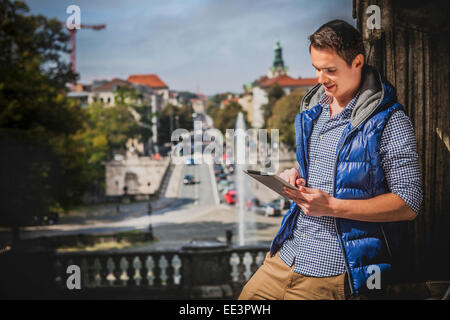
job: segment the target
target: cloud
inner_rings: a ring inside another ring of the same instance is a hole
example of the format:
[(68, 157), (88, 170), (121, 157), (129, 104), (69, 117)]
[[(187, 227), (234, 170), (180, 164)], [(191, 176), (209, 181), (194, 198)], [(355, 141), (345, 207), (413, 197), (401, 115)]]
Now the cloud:
[[(273, 48), (275, 41), (281, 40), (285, 62), (289, 66), (292, 75), (307, 77), (314, 75), (309, 59), (307, 47), (307, 36), (325, 22), (335, 18), (341, 18), (351, 23), (352, 0), (319, 0), (314, 2), (299, 0), (188, 0), (184, 1), (174, 0), (161, 1), (157, 0), (114, 1), (98, 0), (100, 1), (78, 1), (82, 11), (82, 23), (106, 23), (106, 29), (100, 31), (82, 30), (77, 34), (77, 65), (83, 81), (94, 77), (127, 75), (133, 73), (157, 73), (174, 90), (194, 90), (199, 84), (200, 90), (208, 94), (227, 91), (241, 91), (242, 85), (266, 73), (273, 60)], [(41, 13), (47, 16), (56, 16), (60, 19), (66, 18), (65, 7), (74, 1), (47, 1), (30, 1), (31, 13)]]

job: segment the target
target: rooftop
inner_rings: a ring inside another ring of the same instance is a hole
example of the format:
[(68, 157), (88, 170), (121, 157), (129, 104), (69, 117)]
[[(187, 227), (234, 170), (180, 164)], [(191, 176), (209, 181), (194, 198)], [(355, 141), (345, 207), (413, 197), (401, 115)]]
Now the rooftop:
[(276, 83), (280, 86), (283, 87), (291, 87), (308, 86), (312, 86), (318, 83), (317, 78), (293, 78), (287, 75), (282, 75), (272, 78), (268, 78), (266, 77), (262, 78), (259, 82), (259, 86), (263, 88), (266, 88), (271, 86)]
[(168, 87), (156, 74), (141, 74), (139, 75), (131, 75), (128, 77), (128, 81), (132, 83), (137, 84), (145, 85), (152, 88), (157, 89), (169, 88)]
[(93, 86), (92, 89), (93, 92), (111, 92), (116, 90), (117, 88), (122, 87), (130, 87), (133, 85), (129, 82), (121, 79), (115, 78), (110, 81), (105, 82), (97, 86)]

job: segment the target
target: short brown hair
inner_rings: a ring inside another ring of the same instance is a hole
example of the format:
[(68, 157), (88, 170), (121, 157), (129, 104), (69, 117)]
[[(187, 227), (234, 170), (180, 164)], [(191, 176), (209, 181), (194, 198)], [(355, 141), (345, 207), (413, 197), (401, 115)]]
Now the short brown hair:
[(348, 23), (342, 20), (333, 20), (323, 25), (312, 34), (309, 38), (310, 44), (309, 49), (311, 52), (311, 46), (317, 49), (332, 49), (350, 66), (357, 55), (362, 54), (365, 56), (364, 46), (360, 32)]

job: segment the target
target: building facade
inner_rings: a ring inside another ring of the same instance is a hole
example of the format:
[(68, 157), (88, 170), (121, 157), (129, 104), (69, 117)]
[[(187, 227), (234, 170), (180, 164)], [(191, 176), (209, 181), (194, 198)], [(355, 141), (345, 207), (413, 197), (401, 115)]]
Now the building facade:
[(248, 102), (247, 106), (251, 112), (251, 123), (253, 128), (262, 128), (264, 125), (264, 121), (263, 106), (269, 102), (268, 97), (268, 90), (275, 84), (279, 85), (283, 90), (286, 95), (298, 88), (304, 88), (305, 91), (313, 86), (317, 83), (317, 78), (294, 78), (289, 75), (288, 69), (285, 65), (282, 55), (282, 48), (278, 40), (274, 48), (274, 60), (272, 65), (269, 69), (267, 75), (261, 77), (250, 85), (246, 85), (245, 90), (246, 92), (243, 97), (243, 101), (251, 101), (252, 105), (250, 109)]

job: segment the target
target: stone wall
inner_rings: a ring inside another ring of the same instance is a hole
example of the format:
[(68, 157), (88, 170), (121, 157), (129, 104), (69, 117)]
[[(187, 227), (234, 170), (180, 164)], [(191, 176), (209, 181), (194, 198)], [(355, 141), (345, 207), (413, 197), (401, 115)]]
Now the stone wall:
[(170, 158), (162, 158), (158, 160), (154, 160), (147, 157), (128, 157), (121, 161), (115, 160), (111, 161), (106, 164), (106, 197), (115, 197), (124, 195), (125, 193), (129, 195), (153, 195), (157, 193), (160, 187), (167, 169), (168, 169), (170, 162)]

